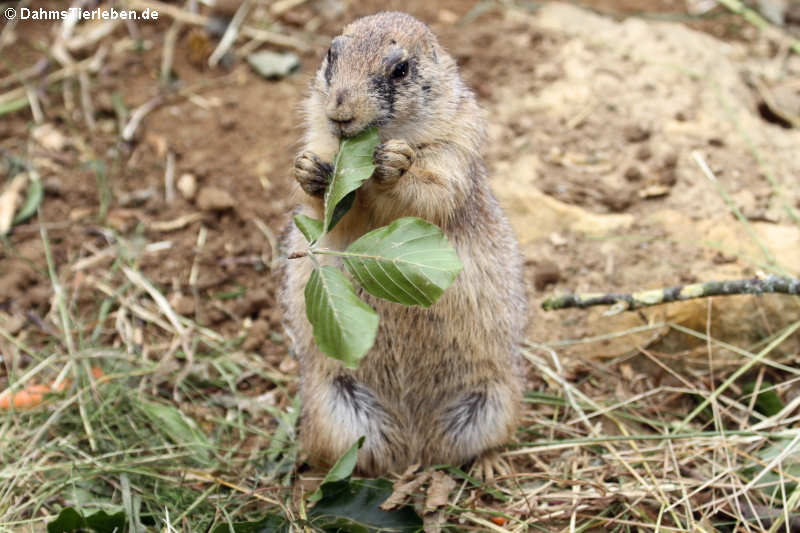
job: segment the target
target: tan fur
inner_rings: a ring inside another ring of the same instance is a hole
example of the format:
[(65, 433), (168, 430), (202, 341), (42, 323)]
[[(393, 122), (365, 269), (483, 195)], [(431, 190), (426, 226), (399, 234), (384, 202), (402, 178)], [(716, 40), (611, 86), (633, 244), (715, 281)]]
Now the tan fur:
[[(520, 344), (527, 313), (520, 254), (508, 224), (488, 186), (481, 150), (484, 139), (484, 117), (472, 93), (462, 82), (455, 63), (424, 24), (402, 13), (382, 13), (352, 22), (333, 43), (337, 56), (326, 80), (327, 58), (314, 79), (305, 107), (307, 123), (304, 152), (330, 163), (338, 150), (339, 134), (352, 135), (372, 124), (378, 125), (382, 145), (376, 151), (377, 173), (358, 191), (355, 205), (333, 231), (320, 244), (340, 250), (366, 232), (403, 216), (418, 216), (441, 226), (464, 266), (456, 281), (431, 308), (408, 307), (360, 294), (381, 316), (377, 341), (356, 371), (347, 370), (337, 361), (322, 355), (314, 344), (311, 327), (305, 315), (304, 288), (313, 266), (309, 260), (291, 260), (286, 267), (282, 297), (287, 328), (301, 365), (303, 406), (300, 431), (303, 446), (313, 461), (330, 465), (361, 435), (367, 436), (357, 464), (360, 472), (371, 475), (402, 471), (410, 464), (464, 463), (506, 442), (515, 432), (521, 394)], [(414, 69), (398, 83), (387, 79), (396, 58), (407, 58)], [(298, 211), (319, 219), (323, 216), (321, 198), (306, 195)], [(304, 237), (290, 224), (283, 241), (288, 252), (305, 249)], [(294, 171), (299, 182), (310, 180), (308, 168)], [(336, 257), (322, 256), (321, 263), (342, 266)], [(393, 100), (386, 96), (394, 88)]]

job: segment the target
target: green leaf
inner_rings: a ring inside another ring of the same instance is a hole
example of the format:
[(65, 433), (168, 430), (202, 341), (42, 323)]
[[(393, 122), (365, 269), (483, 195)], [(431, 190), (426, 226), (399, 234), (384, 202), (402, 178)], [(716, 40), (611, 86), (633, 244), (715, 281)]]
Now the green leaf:
[(361, 286), (375, 296), (406, 305), (417, 305), (428, 307), (437, 301), (445, 289), (451, 285), (461, 270), (462, 265), (455, 251), (445, 238), (440, 228), (419, 218), (407, 217), (396, 220), (391, 224), (369, 232), (354, 242), (341, 254), (348, 269)]
[(126, 527), (125, 513), (121, 511), (112, 515), (107, 514), (105, 511), (101, 510), (85, 518), (71, 506), (63, 509), (55, 520), (47, 524), (47, 529), (48, 533), (70, 533), (88, 529), (97, 533), (122, 533)]
[(23, 204), (12, 221), (12, 225), (18, 224), (24, 221), (33, 215), (36, 211), (42, 200), (44, 192), (41, 180), (37, 178), (38, 179), (31, 179), (31, 181), (27, 188), (27, 193), (26, 198)]
[(410, 505), (389, 511), (384, 511), (379, 507), (392, 493), (393, 487), (390, 481), (383, 479), (364, 479), (350, 481), (344, 480), (323, 484), (321, 488), (324, 497), (308, 512), (309, 523), (317, 530), (357, 533), (388, 532), (414, 532), (422, 530), (422, 521)]
[(234, 523), (229, 526), (227, 523), (218, 525), (213, 528), (211, 533), (231, 533), (231, 527), (234, 533), (289, 533), (289, 522), (285, 517), (275, 514), (267, 514), (261, 520), (253, 522), (242, 522)]
[(330, 228), (336, 227), (336, 225), (352, 207), (354, 203), (357, 191), (353, 190), (344, 197), (336, 206), (333, 211), (330, 223)]
[[(755, 409), (760, 413), (769, 417), (777, 414), (785, 407), (783, 403), (770, 382), (762, 382), (758, 395), (755, 402)], [(746, 382), (743, 387), (743, 391), (747, 397), (744, 403), (749, 403), (749, 398), (755, 390), (755, 382)]]
[(22, 109), (27, 108), (29, 104), (29, 100), (27, 96), (18, 99), (9, 101), (6, 103), (0, 105), (0, 116), (9, 113)]
[(336, 220), (334, 220), (334, 215), (337, 205), (351, 193), (360, 187), (366, 180), (370, 178), (375, 168), (373, 161), (373, 154), (379, 142), (377, 128), (372, 127), (354, 137), (342, 139), (340, 143), (340, 149), (334, 161), (334, 167), (331, 180), (326, 190), (324, 201), (324, 224), (323, 233), (330, 231), (344, 214), (340, 211)]
[(86, 525), (91, 529), (100, 533), (121, 533), (125, 527), (126, 519), (124, 511), (120, 511), (112, 515), (107, 514), (105, 511), (101, 510), (87, 517), (86, 518)]
[[(754, 461), (747, 463), (742, 471), (744, 479), (752, 480), (755, 475), (761, 475), (756, 488), (769, 499), (780, 500), (782, 491), (789, 495), (797, 489), (797, 484), (788, 480), (800, 477), (800, 446), (789, 437), (778, 439), (766, 447), (758, 451), (756, 455), (762, 460), (758, 462)], [(771, 470), (762, 474), (763, 465), (772, 461), (780, 455), (784, 457), (781, 463), (781, 473)], [(794, 444), (792, 449), (786, 450), (791, 444)]]
[(357, 297), (353, 285), (342, 272), (330, 265), (314, 268), (305, 289), (306, 316), (312, 325), (315, 343), (322, 352), (329, 356), (342, 361), (347, 368), (357, 368), (359, 360), (364, 356), (374, 343), (378, 325), (378, 315), (374, 310)]
[(320, 487), (311, 494), (308, 499), (309, 502), (315, 502), (322, 498), (321, 486), (330, 483), (348, 479), (351, 475), (356, 465), (358, 452), (363, 445), (365, 438), (363, 435), (343, 454), (332, 468), (327, 473)]
[(201, 462), (205, 462), (209, 459), (208, 452), (211, 448), (211, 444), (206, 436), (197, 426), (195, 422), (173, 406), (148, 401), (140, 400), (139, 407), (155, 426), (165, 429), (171, 440), (177, 444), (192, 448), (195, 452), (195, 458)]
[(294, 216), (293, 219), (297, 227), (309, 242), (315, 242), (322, 233), (323, 226), (322, 221), (317, 220), (301, 214)]
[(48, 533), (63, 533), (76, 531), (85, 526), (85, 520), (81, 514), (71, 507), (68, 507), (63, 509), (55, 520), (47, 524), (47, 529)]

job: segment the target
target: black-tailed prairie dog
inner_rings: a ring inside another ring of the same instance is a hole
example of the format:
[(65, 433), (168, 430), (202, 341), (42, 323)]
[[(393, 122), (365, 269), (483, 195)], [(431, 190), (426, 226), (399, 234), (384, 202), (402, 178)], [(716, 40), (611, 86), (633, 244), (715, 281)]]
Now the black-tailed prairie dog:
[[(305, 311), (304, 288), (313, 265), (308, 260), (287, 262), (282, 297), (287, 328), (300, 363), (303, 407), (300, 425), (301, 442), (313, 462), (331, 465), (361, 436), (367, 437), (358, 457), (358, 471), (369, 476), (402, 471), (412, 464), (462, 464), (471, 460), (492, 458), (492, 450), (508, 441), (517, 427), (522, 384), (520, 346), (528, 314), (519, 248), (506, 219), (488, 185), (482, 152), (485, 136), (485, 119), (472, 91), (463, 83), (456, 65), (426, 25), (405, 13), (386, 12), (356, 20), (334, 39), (312, 83), (304, 109), (307, 126), (303, 149), (295, 161), (294, 175), (303, 191), (299, 212), (321, 220), (322, 198), (341, 138), (352, 136), (371, 126), (377, 126), (381, 142), (374, 154), (375, 173), (358, 191), (354, 205), (332, 232), (324, 236), (321, 245), (340, 250), (367, 232), (406, 215), (420, 217), (441, 227), (464, 266), (453, 285), (430, 308), (408, 307), (360, 294), (380, 315), (377, 340), (355, 371), (317, 350)], [(291, 223), (283, 241), (288, 252), (305, 249), (305, 237)], [(335, 257), (325, 255), (323, 263), (338, 264)]]

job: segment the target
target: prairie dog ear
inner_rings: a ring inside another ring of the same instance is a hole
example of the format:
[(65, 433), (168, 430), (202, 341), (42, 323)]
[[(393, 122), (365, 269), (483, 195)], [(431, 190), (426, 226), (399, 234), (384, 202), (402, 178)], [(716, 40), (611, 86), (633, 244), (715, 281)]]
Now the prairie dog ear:
[(431, 59), (433, 63), (438, 64), (439, 60), (435, 47), (431, 47), (430, 54)]
[(328, 58), (331, 59), (331, 56), (335, 56), (335, 55), (339, 54), (344, 45), (347, 36), (341, 35), (334, 38), (331, 43), (328, 53)]

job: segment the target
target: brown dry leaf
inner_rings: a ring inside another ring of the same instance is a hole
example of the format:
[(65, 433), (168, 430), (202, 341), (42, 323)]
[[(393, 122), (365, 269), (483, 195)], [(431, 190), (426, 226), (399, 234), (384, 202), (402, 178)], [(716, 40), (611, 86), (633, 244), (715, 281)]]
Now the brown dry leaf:
[(446, 520), (446, 516), (443, 510), (435, 513), (427, 514), (423, 515), (423, 527), (425, 533), (440, 533), (442, 530), (442, 526)]
[(456, 487), (456, 482), (446, 474), (440, 471), (433, 471), (431, 478), (431, 483), (428, 490), (423, 513), (427, 514), (433, 512), (440, 507), (448, 504), (449, 492)]
[(635, 377), (635, 374), (631, 365), (626, 363), (627, 364), (621, 364), (619, 368), (620, 368), (620, 372), (624, 379), (628, 381), (633, 381)]
[(430, 478), (430, 472), (423, 472), (418, 475), (414, 475), (420, 464), (413, 464), (403, 474), (398, 481), (394, 482), (394, 489), (392, 494), (384, 503), (380, 505), (380, 508), (387, 511), (391, 510), (405, 503), (406, 499), (412, 494), (423, 484)]
[(0, 195), (0, 235), (6, 234), (11, 227), (16, 210), (22, 202), (22, 194), (28, 181), (28, 177), (27, 173), (20, 173), (15, 176), (7, 188)]

